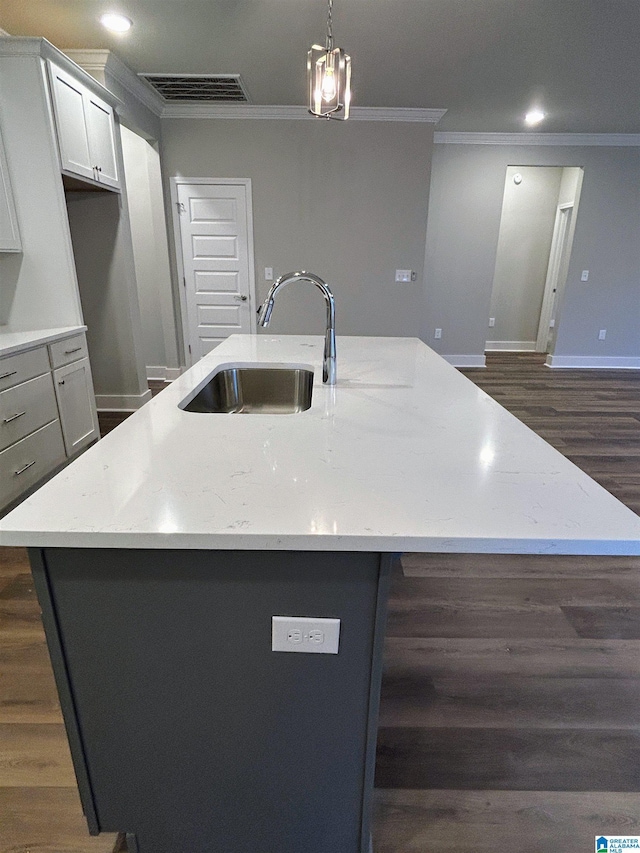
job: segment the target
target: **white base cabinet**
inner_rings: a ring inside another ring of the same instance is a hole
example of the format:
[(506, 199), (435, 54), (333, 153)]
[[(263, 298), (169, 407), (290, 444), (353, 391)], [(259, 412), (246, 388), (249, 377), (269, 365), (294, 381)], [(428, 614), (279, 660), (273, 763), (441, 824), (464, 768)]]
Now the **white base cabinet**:
[(0, 393), (0, 451), (8, 447), (48, 423), (58, 419), (58, 409), (51, 374), (46, 372), (44, 375), (36, 377), (6, 390)]
[(27, 490), (65, 461), (66, 455), (59, 421), (57, 419), (12, 445), (0, 453), (0, 506), (5, 506), (21, 496)]
[(54, 370), (54, 383), (67, 456), (73, 455), (99, 437), (95, 401), (88, 357)]
[(80, 334), (0, 358), (0, 510), (15, 501), (63, 463), (99, 437), (96, 408), (85, 336)]

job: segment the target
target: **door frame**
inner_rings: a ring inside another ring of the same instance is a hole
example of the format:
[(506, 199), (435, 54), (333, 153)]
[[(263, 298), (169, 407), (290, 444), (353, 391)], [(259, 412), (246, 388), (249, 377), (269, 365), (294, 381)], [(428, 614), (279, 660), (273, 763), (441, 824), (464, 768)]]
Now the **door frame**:
[[(571, 247), (566, 241), (570, 239), (572, 219), (575, 214), (575, 206), (573, 201), (557, 205), (553, 234), (538, 328), (535, 350), (537, 352), (548, 352), (549, 332), (553, 309), (558, 303), (564, 283), (561, 279), (563, 269), (564, 251), (565, 245), (571, 252)], [(567, 218), (566, 211), (572, 211), (571, 216)]]
[(195, 363), (190, 349), (190, 332), (186, 301), (186, 282), (182, 249), (182, 239), (180, 222), (178, 192), (180, 186), (192, 184), (207, 185), (242, 185), (245, 189), (246, 206), (249, 277), (250, 321), (252, 334), (257, 333), (256, 313), (255, 308), (256, 302), (252, 195), (252, 183), (250, 178), (216, 178), (171, 176), (170, 181), (170, 192), (174, 241), (179, 291), (184, 364), (189, 368)]

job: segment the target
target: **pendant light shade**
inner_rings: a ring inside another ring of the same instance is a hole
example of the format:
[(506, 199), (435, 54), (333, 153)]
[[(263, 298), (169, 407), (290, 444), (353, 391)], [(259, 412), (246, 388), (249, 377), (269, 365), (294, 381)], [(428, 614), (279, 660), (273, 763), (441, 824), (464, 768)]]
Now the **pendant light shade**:
[(307, 62), (308, 94), (309, 112), (314, 116), (330, 119), (346, 120), (349, 116), (351, 93), (351, 58), (340, 48), (333, 47), (332, 19), (333, 0), (328, 0), (327, 33), (325, 47), (316, 44), (308, 51)]

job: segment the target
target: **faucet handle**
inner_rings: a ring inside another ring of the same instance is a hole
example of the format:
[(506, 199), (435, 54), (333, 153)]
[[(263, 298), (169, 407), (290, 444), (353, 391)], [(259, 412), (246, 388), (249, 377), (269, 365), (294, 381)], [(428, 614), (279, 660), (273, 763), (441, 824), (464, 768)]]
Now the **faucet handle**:
[(269, 325), (274, 303), (268, 296), (258, 310), (258, 321), (261, 326), (265, 327)]

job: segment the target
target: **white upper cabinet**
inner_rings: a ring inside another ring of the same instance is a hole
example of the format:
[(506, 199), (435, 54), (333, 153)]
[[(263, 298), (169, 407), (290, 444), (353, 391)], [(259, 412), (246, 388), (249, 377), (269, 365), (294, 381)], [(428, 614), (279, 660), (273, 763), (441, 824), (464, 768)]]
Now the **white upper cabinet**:
[(9, 177), (7, 164), (2, 140), (0, 136), (0, 252), (21, 252), (21, 244), (12, 192)]
[(95, 160), (99, 181), (112, 187), (120, 188), (116, 158), (114, 114), (111, 107), (89, 92), (85, 101), (85, 109), (89, 146), (92, 159)]
[(120, 189), (116, 155), (115, 122), (113, 109), (70, 74), (49, 61), (49, 68), (62, 171), (74, 175), (92, 180), (114, 189)]

